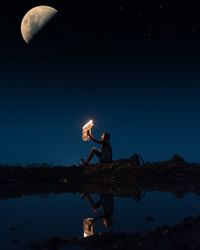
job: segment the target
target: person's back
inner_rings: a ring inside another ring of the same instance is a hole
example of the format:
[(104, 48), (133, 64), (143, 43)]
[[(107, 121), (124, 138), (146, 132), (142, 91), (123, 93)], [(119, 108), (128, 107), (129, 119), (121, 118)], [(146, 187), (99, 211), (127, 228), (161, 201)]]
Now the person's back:
[(102, 151), (101, 149), (102, 154), (100, 160), (101, 163), (111, 162), (112, 160), (112, 147), (110, 142), (109, 141), (105, 141), (102, 146)]
[(113, 194), (101, 194), (100, 196), (100, 200), (103, 208), (104, 210), (104, 216), (107, 217), (112, 217), (114, 208), (114, 201)]

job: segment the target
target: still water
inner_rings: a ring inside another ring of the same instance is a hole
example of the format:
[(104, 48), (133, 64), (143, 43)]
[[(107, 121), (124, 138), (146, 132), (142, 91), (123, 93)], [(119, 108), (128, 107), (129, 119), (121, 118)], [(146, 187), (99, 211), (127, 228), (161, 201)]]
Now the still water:
[(34, 241), (43, 241), (48, 238), (57, 236), (70, 237), (83, 237), (84, 233), (83, 223), (89, 218), (93, 218), (92, 230), (89, 232), (97, 233), (109, 231), (118, 232), (141, 232), (151, 230), (157, 227), (165, 224), (172, 225), (181, 222), (184, 218), (200, 214), (200, 197), (193, 194), (188, 194), (183, 197), (178, 199), (171, 193), (157, 192), (141, 192), (132, 197), (103, 196), (98, 194), (92, 194), (84, 196), (78, 193), (74, 194), (70, 193), (55, 195), (49, 195), (31, 196), (0, 201), (0, 250), (19, 250), (28, 249), (27, 245)]

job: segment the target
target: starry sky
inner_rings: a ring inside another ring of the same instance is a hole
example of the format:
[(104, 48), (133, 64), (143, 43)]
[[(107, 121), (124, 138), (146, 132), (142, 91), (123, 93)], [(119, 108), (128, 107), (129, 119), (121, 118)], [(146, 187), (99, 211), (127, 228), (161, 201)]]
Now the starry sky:
[[(199, 94), (200, 90), (200, 19), (197, 1), (184, 0), (180, 1), (157, 0), (153, 1), (142, 0), (138, 1), (124, 0), (104, 0), (42, 1), (29, 1), (12, 2), (5, 2), (4, 10), (1, 14), (0, 65), (0, 113), (1, 117), (0, 130), (0, 162), (11, 164), (43, 163), (71, 165), (79, 163), (79, 159), (86, 156), (93, 143), (81, 141), (81, 129), (86, 121), (93, 118), (95, 125), (92, 133), (98, 138), (103, 130), (110, 131), (113, 148), (114, 159), (127, 158), (136, 152), (142, 155), (145, 161), (157, 161), (169, 159), (175, 152), (181, 155), (189, 162), (200, 162), (199, 150), (200, 106)], [(22, 18), (29, 9), (39, 5), (48, 5), (58, 9), (58, 14), (29, 44), (25, 43), (21, 35), (20, 26)]]

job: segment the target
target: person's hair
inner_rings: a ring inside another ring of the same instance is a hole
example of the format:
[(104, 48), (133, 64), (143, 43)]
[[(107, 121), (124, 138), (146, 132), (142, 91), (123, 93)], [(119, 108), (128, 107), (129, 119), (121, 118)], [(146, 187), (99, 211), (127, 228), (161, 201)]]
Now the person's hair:
[(106, 132), (103, 132), (105, 140), (110, 140), (111, 135), (110, 137), (110, 133)]

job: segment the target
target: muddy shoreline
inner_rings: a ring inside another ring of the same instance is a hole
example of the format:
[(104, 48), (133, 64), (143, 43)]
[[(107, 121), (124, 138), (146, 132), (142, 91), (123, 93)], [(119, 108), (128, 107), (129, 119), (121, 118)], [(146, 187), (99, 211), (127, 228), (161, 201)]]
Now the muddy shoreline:
[(19, 167), (11, 166), (0, 166), (0, 199), (4, 199), (18, 197), (25, 195), (56, 193), (72, 192), (105, 193), (111, 193), (117, 196), (131, 196), (138, 191), (160, 191), (171, 192), (177, 197), (181, 197), (187, 193), (192, 192), (198, 195), (200, 194), (200, 164), (194, 164), (188, 163), (180, 158), (163, 162), (151, 163), (147, 163), (141, 166), (137, 166), (130, 160), (120, 160), (105, 164), (100, 164), (92, 165), (87, 167), (77, 166), (62, 167), (36, 166)]

